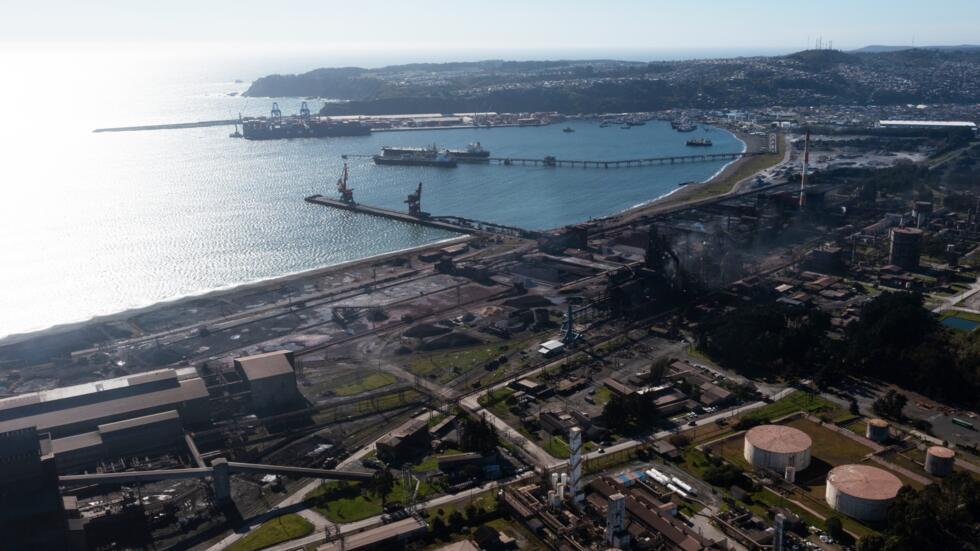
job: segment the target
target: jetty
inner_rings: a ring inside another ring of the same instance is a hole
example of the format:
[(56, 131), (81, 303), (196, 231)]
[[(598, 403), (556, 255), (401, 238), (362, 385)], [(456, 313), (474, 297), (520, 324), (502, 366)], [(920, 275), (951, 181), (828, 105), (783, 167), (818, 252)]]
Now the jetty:
[(748, 156), (758, 155), (760, 152), (734, 152), (732, 153), (709, 153), (629, 159), (609, 160), (576, 160), (560, 159), (549, 156), (536, 158), (489, 157), (487, 162), (508, 166), (516, 165), (527, 166), (573, 167), (588, 168), (625, 168), (684, 163), (711, 162), (721, 160), (733, 160)]
[(181, 129), (221, 126), (231, 126), (240, 122), (239, 119), (228, 119), (190, 122), (149, 125), (145, 125), (122, 127), (100, 128), (94, 129), (92, 133), (117, 132), (148, 131), (158, 130)]
[(432, 216), (422, 212), (418, 216), (408, 213), (325, 197), (317, 194), (304, 198), (308, 203), (360, 213), (444, 230), (457, 233), (471, 234), (488, 233), (525, 238), (535, 238), (542, 234), (536, 231), (510, 226), (456, 216)]

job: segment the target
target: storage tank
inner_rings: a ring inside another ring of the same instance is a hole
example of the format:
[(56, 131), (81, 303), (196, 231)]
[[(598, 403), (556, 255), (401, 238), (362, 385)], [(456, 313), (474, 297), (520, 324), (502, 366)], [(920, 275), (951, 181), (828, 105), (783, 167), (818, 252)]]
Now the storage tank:
[(744, 457), (750, 464), (759, 469), (771, 469), (782, 474), (787, 467), (793, 467), (797, 472), (807, 468), (810, 464), (812, 441), (807, 434), (796, 428), (780, 425), (762, 425), (750, 429), (744, 436)]
[(867, 424), (866, 433), (867, 438), (875, 442), (883, 442), (889, 439), (890, 435), (888, 422), (880, 418), (871, 419)]
[(952, 473), (955, 460), (955, 454), (954, 450), (941, 446), (930, 446), (926, 452), (925, 465), (926, 472), (935, 476), (946, 476)]
[(836, 467), (828, 473), (826, 484), (826, 501), (831, 508), (843, 514), (857, 519), (870, 521), (881, 520), (886, 517), (888, 508), (902, 486), (902, 482), (893, 474), (885, 470), (867, 465), (851, 464)]

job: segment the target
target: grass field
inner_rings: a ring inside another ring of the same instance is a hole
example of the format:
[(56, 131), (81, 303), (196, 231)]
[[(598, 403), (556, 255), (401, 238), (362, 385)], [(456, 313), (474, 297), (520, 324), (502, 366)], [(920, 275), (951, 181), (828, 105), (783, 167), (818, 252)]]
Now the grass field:
[(350, 396), (374, 390), (393, 384), (396, 380), (394, 376), (387, 373), (377, 372), (373, 372), (351, 383), (335, 388), (333, 393), (339, 396)]
[(415, 400), (420, 396), (417, 391), (409, 389), (401, 393), (390, 394), (374, 399), (368, 399), (357, 402), (353, 407), (354, 413), (363, 413), (371, 411), (382, 411), (396, 408)]
[(818, 395), (800, 391), (796, 391), (788, 396), (762, 407), (749, 412), (742, 416), (744, 418), (774, 420), (796, 412), (802, 411), (814, 414), (826, 413), (833, 417), (841, 414), (842, 408)]
[(478, 403), (496, 416), (502, 418), (510, 414), (506, 402), (509, 397), (515, 393), (512, 389), (505, 387), (492, 391), (489, 395), (485, 394), (478, 399)]
[(428, 456), (423, 460), (417, 464), (411, 467), (411, 471), (419, 473), (434, 471), (438, 469), (438, 459), (445, 456), (458, 454), (463, 452), (461, 450), (453, 449), (448, 449), (437, 454), (432, 454)]
[(544, 441), (542, 448), (548, 453), (554, 457), (560, 459), (567, 459), (570, 455), (570, 449), (568, 444), (565, 440), (558, 436), (552, 436)]
[[(305, 496), (309, 500), (313, 502), (315, 510), (332, 522), (341, 523), (353, 522), (374, 516), (382, 513), (382, 502), (380, 497), (362, 490), (359, 484), (336, 481), (323, 484)], [(414, 489), (412, 485), (401, 479), (397, 479), (393, 489), (387, 496), (387, 503), (393, 502), (408, 503)], [(437, 492), (439, 489), (423, 480), (419, 488), (418, 497), (420, 499)]]
[(255, 551), (283, 542), (309, 535), (313, 532), (314, 526), (307, 520), (296, 514), (286, 514), (266, 522), (231, 545), (226, 547), (224, 551)]

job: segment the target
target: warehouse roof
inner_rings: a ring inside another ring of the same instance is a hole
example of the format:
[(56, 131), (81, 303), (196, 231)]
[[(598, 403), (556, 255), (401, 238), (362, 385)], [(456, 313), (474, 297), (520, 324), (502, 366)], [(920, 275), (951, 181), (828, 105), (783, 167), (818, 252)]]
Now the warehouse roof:
[(137, 395), (130, 396), (12, 419), (0, 422), (0, 432), (35, 426), (40, 431), (47, 430), (76, 423), (120, 416), (130, 413), (137, 414), (142, 411), (163, 406), (174, 405), (190, 400), (208, 397), (207, 387), (201, 378), (182, 380), (178, 386)]
[(932, 127), (942, 128), (943, 127), (952, 127), (975, 128), (977, 127), (976, 123), (968, 121), (939, 121), (917, 120), (882, 120), (878, 123), (882, 126), (909, 126)]
[(236, 365), (239, 366), (248, 380), (253, 380), (294, 373), (293, 367), (289, 358), (289, 351), (285, 350), (276, 351), (244, 357), (235, 360)]
[(42, 402), (49, 402), (115, 389), (139, 385), (162, 380), (177, 378), (177, 373), (172, 369), (162, 369), (144, 373), (74, 385), (19, 395), (4, 399), (0, 399), (0, 411)]
[(104, 424), (98, 426), (99, 432), (104, 433), (120, 431), (167, 421), (175, 420), (179, 421), (179, 413), (175, 410), (161, 412), (152, 414)]

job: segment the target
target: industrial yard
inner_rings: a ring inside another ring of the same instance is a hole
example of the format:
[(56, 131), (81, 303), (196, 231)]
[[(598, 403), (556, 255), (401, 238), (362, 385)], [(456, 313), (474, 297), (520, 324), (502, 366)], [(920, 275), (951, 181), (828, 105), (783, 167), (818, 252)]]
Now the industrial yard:
[[(5, 397), (0, 402), (3, 459), (22, 466), (11, 487), (38, 487), (39, 526), (59, 526), (46, 535), (101, 549), (123, 530), (131, 547), (237, 549), (265, 540), (276, 549), (341, 549), (475, 544), (476, 548), (587, 549), (595, 542), (639, 549), (687, 549), (838, 548), (886, 530), (887, 510), (904, 486), (920, 491), (954, 477), (980, 478), (974, 415), (964, 399), (957, 410), (922, 395), (889, 410), (880, 400), (903, 388), (877, 373), (840, 377), (817, 370), (869, 315), (868, 304), (884, 296), (920, 293), (927, 308), (973, 324), (980, 217), (975, 199), (943, 167), (977, 161), (975, 143), (946, 158), (942, 140), (929, 133), (912, 141), (871, 131), (865, 138), (844, 140), (759, 119), (735, 125), (768, 137), (770, 168), (740, 180), (722, 195), (645, 206), (623, 214), (542, 233), (463, 219), (433, 219), (423, 211), (420, 185), (405, 214), (358, 204), (343, 184), (338, 198), (310, 197), (317, 206), (458, 229), (452, 241), (169, 304), (59, 331), (10, 340), (0, 347)], [(772, 335), (802, 327), (818, 329), (757, 344), (743, 329), (773, 313), (792, 321), (769, 329)], [(874, 171), (888, 171), (888, 182), (930, 177), (922, 164), (949, 177), (933, 184), (943, 195), (888, 188)], [(776, 343), (794, 350), (826, 350), (795, 365), (791, 353), (770, 361), (765, 356)], [(276, 516), (296, 514), (276, 529)]]

